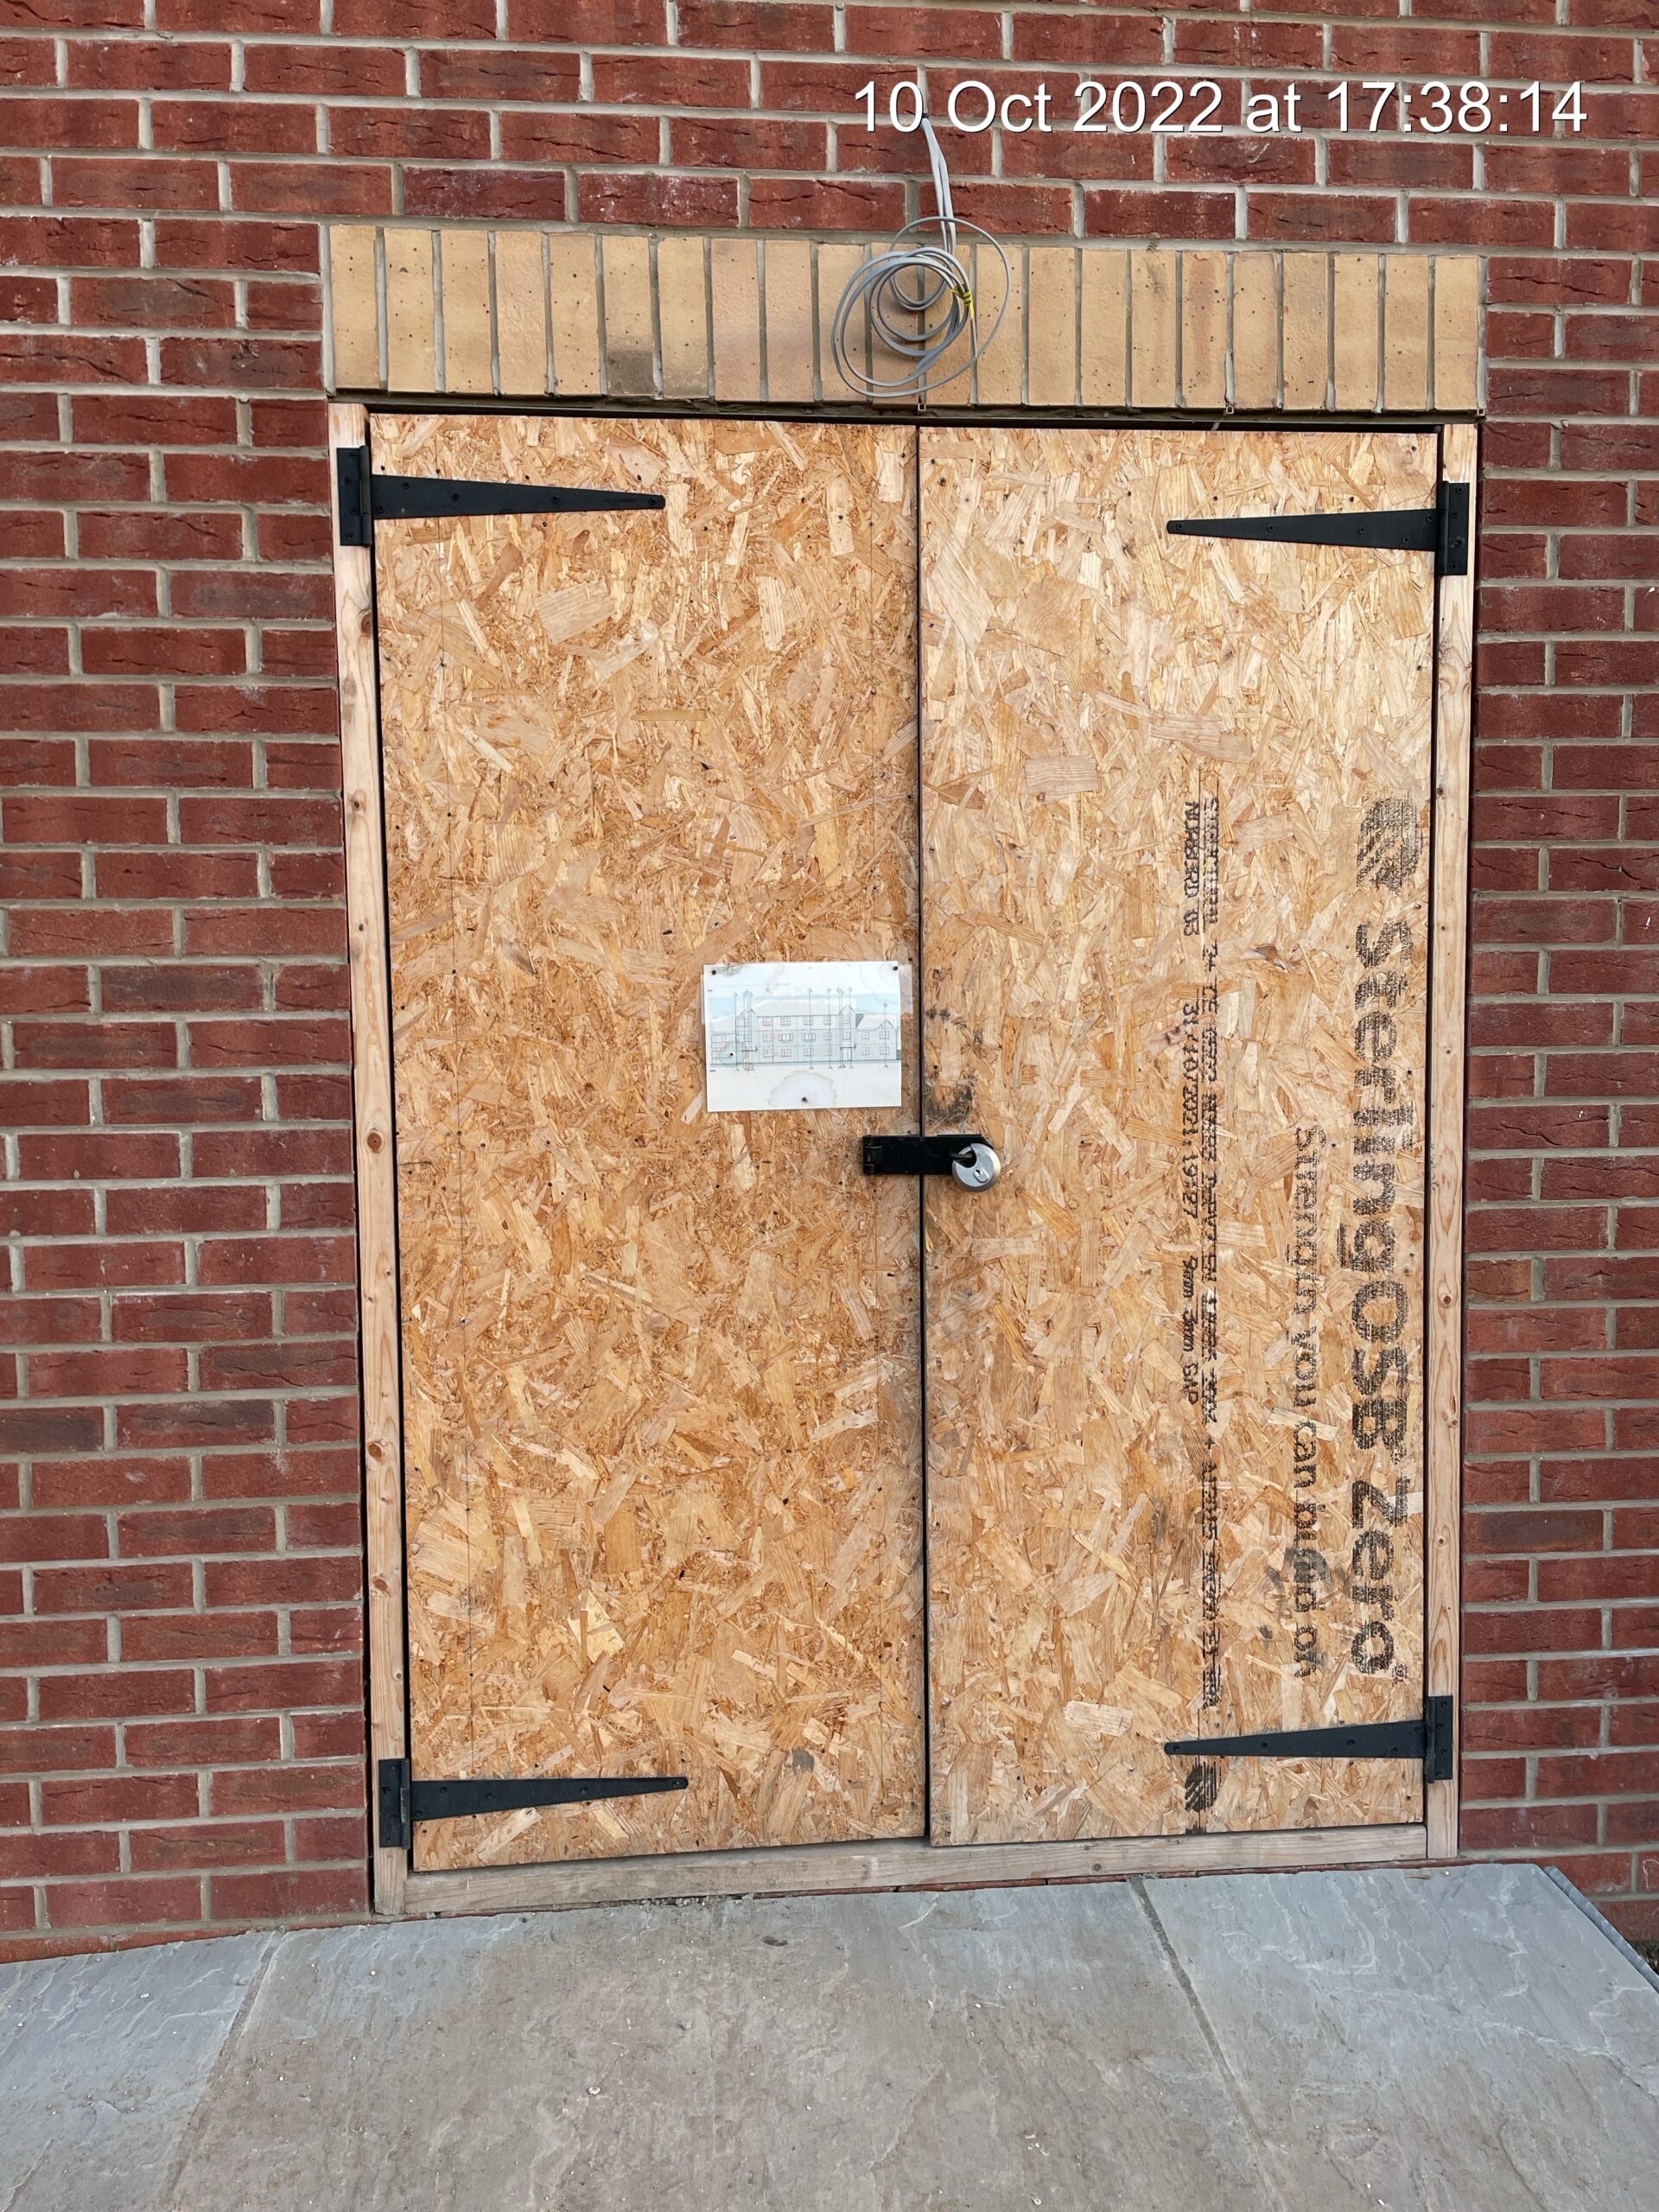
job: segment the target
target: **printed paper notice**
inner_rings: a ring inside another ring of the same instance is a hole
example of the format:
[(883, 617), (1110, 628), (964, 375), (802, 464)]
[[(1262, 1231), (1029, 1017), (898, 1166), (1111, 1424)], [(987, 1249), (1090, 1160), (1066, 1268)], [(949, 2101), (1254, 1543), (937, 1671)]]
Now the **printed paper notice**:
[(901, 1024), (903, 967), (893, 962), (779, 963), (728, 963), (702, 969), (707, 1108), (711, 1112), (897, 1107), (902, 1103)]

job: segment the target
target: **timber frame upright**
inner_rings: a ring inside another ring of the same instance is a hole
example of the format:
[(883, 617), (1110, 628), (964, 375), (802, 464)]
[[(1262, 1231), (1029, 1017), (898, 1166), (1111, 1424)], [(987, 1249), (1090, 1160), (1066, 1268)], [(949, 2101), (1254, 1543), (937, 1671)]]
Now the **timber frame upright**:
[[(849, 405), (828, 362), (828, 322), (842, 283), (869, 249), (860, 243), (531, 230), (348, 226), (330, 240), (331, 439), (336, 452), (363, 448), (372, 404), (512, 412), (715, 414), (891, 422), (915, 419), (915, 410)], [(965, 397), (920, 418), (1116, 428), (1235, 423), (1439, 429), (1442, 482), (1476, 488), (1481, 350), (1478, 263), (1467, 255), (1159, 251), (1036, 247), (1015, 251), (1008, 318)], [(389, 945), (372, 547), (335, 545), (350, 932), (368, 1556), (371, 1759), (409, 1757), (404, 1519)], [(411, 1873), (406, 1850), (376, 1841), (373, 1893), (381, 1914), (432, 1914), (688, 1895), (899, 1888), (1231, 1867), (1310, 1866), (1450, 1859), (1458, 1852), (1458, 1785), (1453, 1778), (1427, 1783), (1421, 1826), (959, 1846), (906, 1840)], [(1426, 1293), (1425, 1697), (1456, 1697), (1459, 1662), (1459, 1484), (1465, 1034), (1474, 578), (1469, 569), (1439, 580), (1433, 766)]]

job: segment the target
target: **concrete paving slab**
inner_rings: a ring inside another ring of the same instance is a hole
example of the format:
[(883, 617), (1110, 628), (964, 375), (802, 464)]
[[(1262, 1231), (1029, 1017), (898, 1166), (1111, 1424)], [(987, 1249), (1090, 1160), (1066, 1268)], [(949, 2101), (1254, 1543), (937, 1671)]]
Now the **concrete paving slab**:
[(620, 2212), (785, 2207), (797, 2212), (954, 2212), (1033, 2205), (1068, 2212), (1129, 2204), (1144, 2212), (1278, 2212), (1195, 2017), (1137, 1894), (1116, 1886), (912, 1897), (705, 1903), (288, 1937), (268, 1972), (204, 2107), (168, 2202), (181, 2212), (236, 2204), (293, 2208), (340, 2204), (521, 2211), (583, 2204)]
[(1148, 1880), (1145, 1891), (1206, 2024), (1236, 2099), (1286, 2205), (1348, 2212), (1397, 2207), (1452, 2212), (1654, 2212), (1659, 2188), (1659, 1995), (1639, 1961), (1630, 1959), (1537, 1867), (1509, 1865), (1437, 1870), (1259, 1876), (1218, 1882)]
[(251, 1937), (0, 1970), (0, 2212), (289, 2212), (350, 2204), (355, 2212), (1648, 2212), (1659, 2166), (1659, 1987), (1592, 1916), (1537, 1869), (1478, 1868), (1256, 1876), (926, 1896), (720, 1901)]
[(0, 1968), (0, 2204), (8, 2212), (149, 2212), (159, 2203), (185, 2129), (258, 1970), (278, 1939), (262, 1934)]

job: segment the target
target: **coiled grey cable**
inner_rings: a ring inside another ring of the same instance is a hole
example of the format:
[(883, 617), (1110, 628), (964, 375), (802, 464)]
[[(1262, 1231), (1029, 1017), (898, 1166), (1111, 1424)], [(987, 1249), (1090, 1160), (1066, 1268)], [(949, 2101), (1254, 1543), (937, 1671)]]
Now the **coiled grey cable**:
[[(999, 328), (1008, 299), (1008, 264), (1001, 243), (979, 226), (956, 218), (948, 172), (931, 121), (924, 115), (919, 124), (927, 145), (937, 213), (903, 226), (885, 251), (863, 265), (844, 288), (831, 324), (831, 351), (837, 369), (847, 385), (874, 397), (922, 397), (962, 375), (976, 360)], [(980, 334), (972, 278), (957, 251), (960, 233), (970, 233), (990, 247), (1001, 266), (1002, 289), (995, 320)], [(882, 376), (855, 363), (848, 345), (849, 323), (861, 305), (872, 340), (904, 364), (896, 376)], [(966, 331), (971, 340), (962, 358), (944, 376), (934, 373)]]

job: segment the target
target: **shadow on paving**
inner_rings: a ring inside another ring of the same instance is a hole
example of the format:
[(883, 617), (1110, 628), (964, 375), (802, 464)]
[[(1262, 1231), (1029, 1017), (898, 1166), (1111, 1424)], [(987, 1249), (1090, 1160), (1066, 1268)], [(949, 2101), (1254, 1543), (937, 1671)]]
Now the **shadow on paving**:
[(245, 2206), (673, 2211), (976, 2212), (1037, 2204), (1050, 2212), (1650, 2212), (1659, 2142), (1659, 1985), (1563, 1887), (1535, 1867), (1240, 1876), (962, 1893), (635, 1905), (544, 1916), (263, 1935), (0, 1970), (0, 2205), (7, 2212), (219, 2212)]

